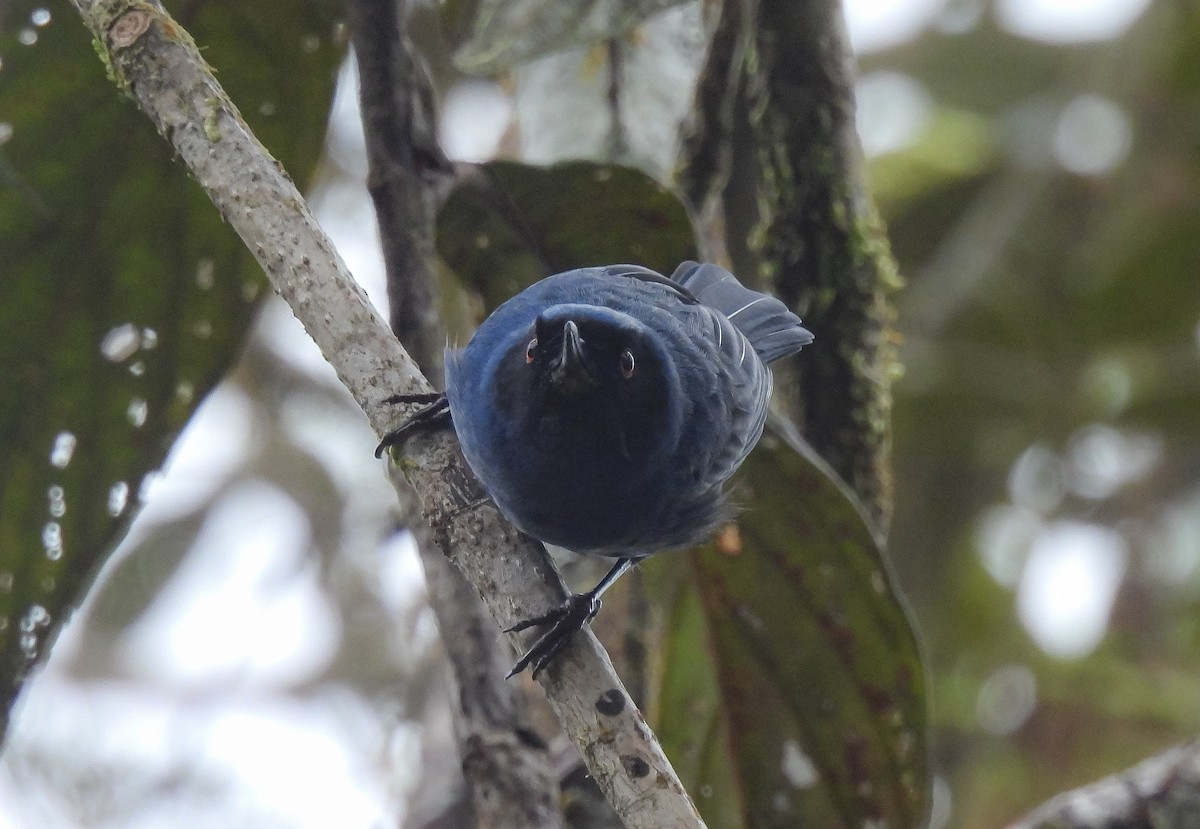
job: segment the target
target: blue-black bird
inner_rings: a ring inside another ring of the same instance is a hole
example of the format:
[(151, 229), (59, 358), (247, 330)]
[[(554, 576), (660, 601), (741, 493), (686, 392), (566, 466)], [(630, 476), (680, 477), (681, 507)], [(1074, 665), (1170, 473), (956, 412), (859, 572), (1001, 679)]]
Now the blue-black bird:
[(617, 557), (614, 567), (591, 591), (573, 595), (555, 611), (509, 629), (551, 625), (513, 669), (511, 676), (532, 664), (535, 676), (600, 608), (600, 594), (636, 562), (652, 552), (700, 543), (733, 515), (722, 488), (762, 435), (772, 384), (768, 363), (798, 351), (814, 337), (779, 299), (743, 287), (730, 272), (716, 265), (684, 262), (670, 279), (635, 264), (584, 268), (546, 277), (501, 305), (484, 321), (465, 349), (446, 351), (446, 393), (395, 397), (391, 401), (428, 404), (408, 422), (384, 438), (376, 455), (417, 427), (451, 420), (467, 461), (501, 512), (520, 530), (538, 539), (580, 553)]

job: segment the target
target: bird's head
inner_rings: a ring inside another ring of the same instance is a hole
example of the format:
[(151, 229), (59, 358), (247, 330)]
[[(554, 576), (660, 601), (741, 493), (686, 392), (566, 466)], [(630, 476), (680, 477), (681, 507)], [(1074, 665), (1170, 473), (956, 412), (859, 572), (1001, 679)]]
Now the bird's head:
[(663, 368), (660, 350), (644, 325), (625, 314), (603, 307), (578, 305), (559, 305), (546, 310), (536, 320), (533, 327), (534, 337), (526, 344), (524, 357), (527, 369), (560, 395), (571, 397), (602, 390), (617, 393), (634, 392), (660, 381)]
[(545, 309), (520, 332), (514, 331), (505, 348), (494, 356), (492, 385), (494, 413), (506, 422), (552, 424), (552, 430), (586, 431), (597, 446), (610, 445), (618, 456), (641, 457), (672, 447), (678, 440), (685, 397), (678, 368), (664, 338), (640, 320), (613, 308), (584, 304), (561, 304)]

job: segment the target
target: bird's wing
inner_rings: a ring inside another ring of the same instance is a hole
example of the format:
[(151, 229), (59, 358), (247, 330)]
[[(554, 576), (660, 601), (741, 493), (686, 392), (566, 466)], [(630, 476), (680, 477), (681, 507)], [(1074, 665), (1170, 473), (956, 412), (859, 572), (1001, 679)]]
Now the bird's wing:
[(764, 362), (768, 363), (796, 352), (813, 341), (812, 333), (801, 326), (801, 320), (776, 298), (744, 287), (732, 273), (716, 265), (683, 262), (671, 277), (698, 299), (701, 304), (719, 311), (745, 336)]
[(678, 345), (673, 349), (677, 359), (686, 356), (685, 370), (692, 379), (690, 386), (698, 397), (690, 401), (696, 414), (692, 420), (698, 430), (689, 436), (691, 469), (695, 470), (697, 486), (702, 489), (720, 485), (744, 459), (758, 439), (764, 422), (772, 384), (771, 374), (747, 338), (723, 313), (701, 303), (682, 315), (687, 345)]
[(603, 267), (605, 275), (630, 278), (667, 287), (683, 301), (689, 304), (696, 304), (701, 301), (686, 287), (679, 282), (665, 276), (647, 268), (635, 265), (620, 264)]

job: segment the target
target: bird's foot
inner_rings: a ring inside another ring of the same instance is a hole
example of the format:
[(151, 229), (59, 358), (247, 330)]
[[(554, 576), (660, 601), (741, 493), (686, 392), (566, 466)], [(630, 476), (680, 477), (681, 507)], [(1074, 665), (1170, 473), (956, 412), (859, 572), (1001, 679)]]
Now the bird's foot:
[(550, 626), (518, 661), (509, 673), (509, 679), (532, 665), (532, 675), (535, 679), (541, 671), (547, 667), (570, 640), (573, 635), (581, 630), (599, 611), (602, 602), (594, 590), (580, 594), (573, 594), (560, 605), (544, 615), (521, 622), (509, 628), (504, 632), (517, 632), (531, 627), (546, 625)]
[(445, 392), (404, 395), (394, 395), (386, 399), (387, 404), (418, 404), (423, 406), (398, 427), (385, 435), (375, 450), (375, 458), (381, 457), (384, 451), (390, 447), (401, 443), (417, 430), (428, 428), (437, 428), (447, 425), (451, 420), (448, 398)]

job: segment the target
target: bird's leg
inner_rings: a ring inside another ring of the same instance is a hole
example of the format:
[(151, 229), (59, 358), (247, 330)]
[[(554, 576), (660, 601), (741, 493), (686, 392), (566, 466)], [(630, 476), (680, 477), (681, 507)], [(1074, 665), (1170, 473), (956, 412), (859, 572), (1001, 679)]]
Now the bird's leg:
[(385, 435), (375, 450), (375, 457), (379, 458), (386, 449), (402, 442), (412, 433), (418, 429), (443, 427), (451, 422), (451, 415), (448, 399), (444, 392), (406, 395), (394, 395), (386, 399), (387, 404), (419, 404), (423, 406), (401, 425)]
[(509, 628), (504, 632), (517, 632), (534, 626), (551, 625), (518, 661), (508, 675), (509, 679), (531, 665), (534, 679), (553, 660), (574, 634), (580, 630), (594, 617), (601, 607), (600, 595), (629, 569), (641, 560), (642, 556), (620, 558), (599, 583), (589, 591), (581, 594), (573, 594), (558, 607), (541, 616), (521, 622)]

